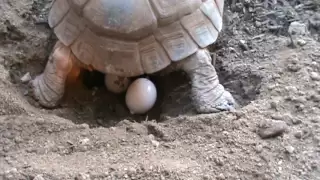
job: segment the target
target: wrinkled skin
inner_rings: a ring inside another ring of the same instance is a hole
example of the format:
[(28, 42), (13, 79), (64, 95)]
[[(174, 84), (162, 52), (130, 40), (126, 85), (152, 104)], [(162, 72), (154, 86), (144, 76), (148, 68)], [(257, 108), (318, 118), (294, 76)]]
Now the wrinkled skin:
[(221, 111), (229, 110), (233, 110), (237, 106), (235, 101), (231, 94), (227, 91), (224, 88), (220, 83), (216, 71), (214, 67), (211, 63), (211, 58), (209, 52), (205, 49), (200, 50), (190, 57), (183, 61), (182, 61), (178, 68), (180, 68), (187, 73), (191, 81), (192, 88), (191, 91), (192, 102), (195, 107), (197, 112), (202, 114), (207, 113), (213, 113)]

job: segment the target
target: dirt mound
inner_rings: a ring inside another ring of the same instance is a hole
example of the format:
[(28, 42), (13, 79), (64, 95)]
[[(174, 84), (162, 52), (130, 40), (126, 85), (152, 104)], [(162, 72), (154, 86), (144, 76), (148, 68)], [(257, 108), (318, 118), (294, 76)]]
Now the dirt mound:
[[(45, 23), (51, 0), (5, 0), (0, 2), (0, 163), (0, 179), (20, 180), (29, 179), (39, 180), (68, 179), (204, 179), (320, 179), (320, 56), (320, 21), (318, 16), (320, 5), (317, 0), (299, 1), (226, 1), (224, 27), (217, 43), (210, 50), (221, 81), (240, 103), (241, 108), (233, 112), (226, 112), (209, 115), (194, 115), (188, 96), (189, 88), (188, 82), (182, 73), (178, 72), (162, 77), (152, 77), (160, 92), (156, 107), (146, 116), (131, 116), (124, 104), (123, 95), (115, 96), (104, 89), (101, 74), (84, 72), (81, 80), (76, 87), (69, 87), (61, 106), (52, 110), (42, 108), (29, 96), (28, 85), (22, 82), (20, 78), (29, 73), (32, 78), (42, 72), (56, 38)], [(173, 78), (181, 84), (173, 84)]]

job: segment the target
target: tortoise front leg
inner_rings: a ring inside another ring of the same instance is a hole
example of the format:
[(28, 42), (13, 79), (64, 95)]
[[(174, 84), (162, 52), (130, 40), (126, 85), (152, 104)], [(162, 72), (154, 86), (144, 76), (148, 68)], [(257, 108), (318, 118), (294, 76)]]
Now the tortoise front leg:
[(193, 103), (198, 113), (213, 113), (228, 110), (235, 109), (236, 103), (234, 99), (230, 93), (224, 89), (224, 87), (220, 83), (216, 71), (214, 67), (211, 63), (211, 58), (209, 52), (205, 49), (201, 49), (191, 56), (184, 60), (178, 63), (182, 63), (179, 66), (187, 73), (191, 80), (192, 90), (191, 89)]
[(41, 105), (45, 107), (50, 108), (57, 106), (59, 102), (63, 96), (65, 91), (65, 86), (68, 80), (74, 80), (78, 77), (80, 72), (80, 68), (74, 64), (75, 57), (68, 46), (63, 45), (59, 40), (55, 45), (47, 63), (44, 72), (40, 75), (35, 78), (32, 82), (33, 94), (36, 100), (38, 100)]

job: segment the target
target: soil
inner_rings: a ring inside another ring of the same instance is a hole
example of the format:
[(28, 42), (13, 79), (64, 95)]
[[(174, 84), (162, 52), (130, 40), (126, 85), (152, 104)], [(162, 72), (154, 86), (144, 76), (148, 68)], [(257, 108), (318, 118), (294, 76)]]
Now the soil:
[[(187, 80), (180, 71), (161, 77), (151, 77), (159, 91), (159, 98), (154, 109), (145, 116), (131, 116), (123, 102), (123, 95), (116, 96), (106, 91), (101, 74), (84, 72), (78, 84), (69, 87), (61, 106), (53, 109), (43, 109), (31, 98), (27, 83), (21, 80), (28, 72), (32, 78), (42, 72), (56, 38), (45, 22), (51, 0), (0, 0), (0, 162), (0, 179), (17, 180), (98, 179), (178, 179), (207, 180), (211, 179), (250, 180), (315, 180), (320, 179), (320, 33), (320, 2), (316, 0), (277, 0), (234, 0), (226, 1), (224, 17), (224, 28), (216, 44), (209, 47), (222, 84), (233, 94), (241, 106), (235, 111), (204, 115), (195, 115), (188, 96), (190, 88)], [(181, 83), (175, 85), (174, 80)]]

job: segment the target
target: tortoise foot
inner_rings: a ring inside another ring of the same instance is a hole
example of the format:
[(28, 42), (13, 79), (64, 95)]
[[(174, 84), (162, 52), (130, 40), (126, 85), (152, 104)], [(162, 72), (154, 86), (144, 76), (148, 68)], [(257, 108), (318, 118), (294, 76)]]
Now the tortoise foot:
[(63, 95), (63, 92), (61, 87), (55, 87), (52, 85), (47, 85), (44, 77), (42, 73), (41, 75), (37, 76), (31, 83), (31, 84), (33, 91), (33, 97), (39, 102), (41, 106), (48, 108), (52, 108), (57, 106), (59, 102)]
[[(208, 92), (204, 91), (200, 91), (196, 88), (192, 89), (194, 103), (197, 113), (204, 114), (221, 112), (222, 111), (231, 111), (236, 109), (237, 105), (232, 95), (227, 91), (223, 89), (222, 85), (219, 84), (219, 85), (221, 89), (216, 89), (219, 87), (215, 87), (215, 90), (209, 91)], [(212, 97), (218, 97), (217, 99), (213, 99)]]
[(201, 49), (193, 55), (181, 62), (182, 68), (189, 76), (191, 81), (192, 86), (191, 93), (191, 97), (193, 101), (193, 105), (194, 105), (197, 112), (202, 114), (207, 113), (214, 113), (229, 110), (236, 109), (237, 105), (232, 95), (227, 91), (224, 88), (220, 83), (215, 69), (211, 63), (211, 58), (209, 52), (205, 49)]
[(76, 73), (72, 73), (77, 71), (72, 71), (72, 54), (69, 48), (65, 46), (61, 43), (57, 42), (50, 57), (43, 73), (35, 78), (31, 83), (31, 86), (33, 90), (33, 97), (43, 106), (48, 108), (52, 108), (58, 105), (59, 101), (64, 96), (65, 86), (68, 76), (74, 77)]

